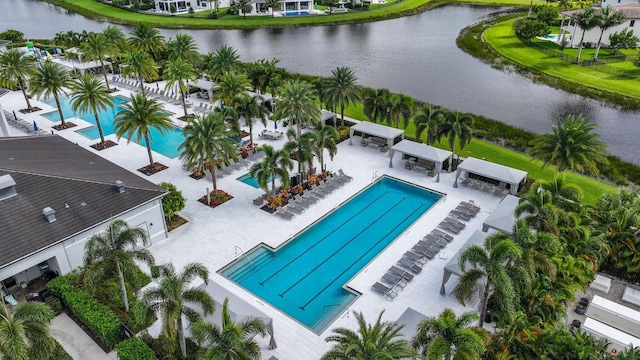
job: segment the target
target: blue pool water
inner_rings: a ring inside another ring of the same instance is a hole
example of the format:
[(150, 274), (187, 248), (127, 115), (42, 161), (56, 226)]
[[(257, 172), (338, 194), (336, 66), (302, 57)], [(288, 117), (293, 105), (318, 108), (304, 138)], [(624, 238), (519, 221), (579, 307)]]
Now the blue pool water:
[[(235, 179), (255, 188), (260, 188), (260, 187), (256, 178), (252, 177), (249, 173), (247, 173)], [(270, 184), (272, 179), (270, 177), (267, 182)], [(276, 179), (280, 178), (276, 175)]]
[[(152, 150), (173, 159), (179, 155), (178, 147), (183, 141), (182, 130), (178, 128), (172, 128), (171, 131), (165, 132), (163, 136), (158, 130), (152, 129), (150, 143)], [(114, 107), (105, 111), (98, 112), (98, 117), (103, 130), (104, 135), (107, 136), (114, 133), (114, 121), (117, 111), (121, 108), (121, 104), (128, 102), (128, 98), (117, 96), (114, 99)], [(95, 118), (93, 113), (77, 114), (73, 111), (69, 97), (62, 97), (60, 100), (63, 114), (66, 119), (73, 117), (78, 117), (90, 123), (95, 125)], [(89, 128), (76, 131), (86, 137), (92, 139), (99, 139), (98, 127), (94, 126)], [(59, 122), (60, 118), (57, 109), (56, 111), (42, 115), (46, 118), (54, 122)], [(56, 108), (55, 99), (50, 98), (44, 101), (44, 102)], [(143, 140), (142, 146), (146, 146)]]
[(345, 284), (438, 201), (442, 195), (387, 177), (383, 177), (274, 251), (262, 244), (221, 271), (222, 274), (317, 333), (321, 332), (357, 298), (358, 294), (345, 288)]
[(286, 12), (282, 15), (287, 16), (295, 16), (303, 15), (307, 15), (311, 14), (307, 11), (289, 11), (291, 12)]

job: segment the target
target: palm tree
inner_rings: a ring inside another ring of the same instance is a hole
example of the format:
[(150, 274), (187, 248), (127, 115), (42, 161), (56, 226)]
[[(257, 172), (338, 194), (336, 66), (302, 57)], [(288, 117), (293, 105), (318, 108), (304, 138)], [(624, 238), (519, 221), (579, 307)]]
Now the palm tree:
[(168, 49), (167, 56), (170, 61), (173, 61), (177, 59), (183, 59), (194, 67), (199, 66), (202, 62), (202, 57), (198, 51), (198, 47), (195, 41), (191, 35), (179, 33), (176, 36), (175, 40), (169, 40), (167, 44)]
[(163, 72), (163, 78), (168, 81), (165, 86), (166, 91), (176, 86), (179, 89), (185, 118), (189, 116), (186, 102), (186, 93), (188, 90), (187, 81), (194, 81), (198, 78), (195, 70), (191, 63), (188, 62), (182, 58), (176, 58), (168, 63)]
[(144, 84), (143, 82), (145, 77), (150, 78), (156, 78), (158, 75), (156, 65), (152, 58), (145, 52), (137, 48), (135, 48), (123, 55), (123, 73), (127, 76), (132, 75), (136, 78), (140, 85), (140, 88), (143, 93), (145, 92)]
[(391, 95), (388, 89), (375, 89), (365, 88), (362, 94), (364, 113), (372, 122), (376, 123), (379, 121), (384, 121), (387, 117), (389, 105)]
[(324, 149), (328, 151), (331, 161), (337, 152), (336, 140), (338, 136), (336, 129), (331, 126), (324, 125), (320, 121), (316, 126), (315, 132), (310, 132), (311, 136), (311, 142), (313, 151), (318, 158), (321, 166), (319, 170), (324, 171)]
[(85, 245), (84, 265), (94, 265), (88, 267), (86, 278), (90, 287), (96, 288), (102, 284), (104, 278), (113, 274), (117, 275), (118, 282), (125, 311), (129, 312), (129, 306), (125, 278), (132, 281), (136, 265), (134, 260), (142, 261), (152, 267), (155, 262), (153, 255), (145, 247), (150, 244), (146, 231), (138, 227), (130, 227), (124, 220), (113, 220), (104, 232), (93, 235)]
[(417, 327), (416, 334), (412, 342), (414, 349), (422, 354), (427, 360), (448, 360), (457, 359), (480, 360), (485, 351), (490, 338), (488, 333), (483, 329), (469, 326), (472, 321), (478, 320), (478, 315), (474, 312), (467, 312), (457, 317), (453, 310), (447, 308), (437, 317), (429, 317), (420, 321)]
[(252, 6), (250, 0), (237, 0), (237, 6), (238, 10), (242, 11), (243, 17), (243, 19), (246, 19), (246, 14), (247, 12), (251, 12), (252, 8)]
[(60, 129), (64, 129), (66, 126), (60, 102), (60, 96), (67, 93), (67, 89), (72, 85), (72, 81), (69, 70), (62, 65), (48, 60), (43, 63), (39, 64), (30, 79), (30, 85), (32, 93), (48, 98), (52, 96), (54, 97), (61, 121)]
[(101, 124), (98, 115), (98, 110), (105, 111), (113, 107), (113, 99), (109, 95), (109, 91), (106, 83), (102, 82), (100, 78), (89, 73), (85, 73), (73, 83), (71, 99), (71, 105), (74, 112), (87, 113), (90, 111), (93, 112), (100, 137), (99, 149), (105, 148), (105, 140)]
[(358, 104), (361, 100), (360, 94), (358, 90), (357, 78), (353, 70), (347, 67), (338, 67), (333, 70), (331, 76), (327, 79), (324, 99), (328, 106), (337, 106), (340, 108), (341, 120), (341, 126), (344, 127), (344, 108), (351, 104)]
[(556, 166), (558, 171), (561, 172), (567, 169), (582, 172), (589, 172), (593, 174), (598, 174), (599, 165), (609, 164), (606, 158), (606, 144), (599, 140), (599, 135), (593, 132), (597, 124), (590, 123), (589, 119), (581, 115), (569, 115), (563, 119), (558, 118), (555, 126), (551, 127), (553, 132), (539, 135), (532, 140), (531, 156), (543, 161), (543, 168), (551, 164)]
[(223, 118), (223, 114), (219, 112), (213, 112), (202, 116), (196, 121), (189, 122), (183, 131), (184, 141), (179, 147), (180, 157), (188, 168), (198, 167), (200, 169), (204, 167), (204, 163), (208, 162), (211, 171), (213, 191), (217, 192), (216, 169), (216, 160), (220, 158), (227, 162), (230, 157), (235, 160), (237, 157), (237, 149), (235, 148), (232, 133), (227, 128)]
[(189, 303), (199, 305), (202, 309), (205, 316), (213, 313), (216, 304), (206, 290), (188, 286), (198, 277), (208, 285), (209, 271), (203, 264), (197, 263), (186, 264), (181, 273), (177, 273), (172, 264), (164, 264), (156, 267), (152, 273), (152, 277), (158, 282), (158, 286), (150, 288), (144, 291), (140, 299), (141, 308), (148, 312), (152, 309), (158, 311), (162, 320), (162, 331), (170, 340), (178, 338), (183, 359), (186, 358), (186, 346), (182, 316), (184, 314), (191, 324), (200, 320), (200, 314), (185, 305)]
[(36, 70), (34, 57), (30, 56), (23, 56), (24, 54), (16, 49), (10, 49), (0, 53), (0, 85), (9, 88), (20, 87), (26, 102), (28, 111), (33, 110), (26, 91), (26, 85), (30, 75)]
[(275, 181), (278, 176), (281, 179), (285, 188), (289, 186), (289, 170), (293, 168), (293, 163), (290, 158), (289, 154), (285, 149), (276, 150), (271, 146), (267, 145), (263, 145), (256, 149), (265, 153), (265, 156), (262, 161), (252, 165), (249, 172), (252, 177), (256, 178), (259, 185), (267, 194), (269, 191), (268, 186), (268, 182), (271, 181), (271, 191), (273, 196), (275, 197), (276, 193)]
[(231, 46), (223, 45), (217, 49), (215, 53), (210, 53), (205, 56), (206, 73), (215, 80), (221, 75), (227, 72), (240, 70), (242, 66), (237, 50)]
[(251, 88), (251, 84), (246, 75), (237, 73), (232, 70), (221, 75), (216, 82), (212, 89), (214, 92), (214, 99), (220, 100), (223, 104), (228, 106), (232, 104), (232, 100), (237, 96), (248, 96), (248, 92)]
[(545, 276), (553, 281), (557, 273), (557, 266), (553, 263), (552, 258), (560, 251), (562, 247), (557, 236), (546, 232), (541, 231), (533, 232), (530, 227), (526, 226), (525, 222), (521, 219), (516, 222), (513, 235), (509, 235), (502, 233), (495, 235), (497, 241), (510, 239), (522, 250), (522, 255), (518, 263), (528, 274), (531, 281), (540, 276)]
[(113, 45), (106, 38), (103, 33), (91, 33), (88, 37), (86, 42), (81, 44), (80, 48), (84, 55), (90, 60), (96, 60), (100, 63), (105, 82), (107, 88), (108, 90), (109, 86), (107, 75), (107, 71), (104, 63), (105, 57), (113, 52)]
[(266, 128), (267, 124), (267, 120), (269, 112), (262, 96), (258, 95), (251, 96), (237, 96), (233, 99), (232, 104), (239, 117), (243, 118), (249, 129), (251, 147), (254, 143), (252, 130), (253, 130), (254, 119), (258, 119)]
[[(293, 154), (298, 165), (298, 176), (302, 176), (305, 170), (310, 170), (312, 166), (314, 153), (312, 146), (310, 133), (306, 133), (298, 138), (294, 129), (290, 127), (286, 134), (288, 140), (283, 147), (284, 150), (291, 154)], [(304, 169), (307, 164), (309, 169)]]
[(465, 114), (461, 116), (459, 113), (443, 109), (440, 109), (435, 111), (433, 115), (438, 121), (438, 125), (437, 140), (439, 141), (443, 136), (447, 136), (448, 143), (451, 150), (455, 155), (455, 144), (456, 140), (459, 140), (461, 150), (470, 142), (472, 138), (474, 119), (471, 115)]
[(519, 203), (515, 210), (516, 217), (524, 216), (524, 220), (527, 225), (539, 231), (543, 231), (553, 233), (557, 233), (558, 215), (558, 210), (553, 204), (551, 193), (545, 190), (541, 187), (531, 188), (529, 192), (521, 196)]
[(422, 133), (426, 131), (426, 144), (430, 145), (437, 141), (438, 125), (437, 119), (433, 116), (434, 110), (431, 106), (424, 104), (419, 113), (414, 117), (414, 123), (416, 128), (415, 133), (416, 139), (421, 142)]
[(594, 8), (592, 7), (588, 7), (582, 11), (575, 14), (573, 19), (578, 27), (582, 28), (582, 33), (579, 44), (578, 51), (576, 59), (576, 63), (579, 63), (580, 61), (581, 52), (583, 47), (583, 43), (586, 31), (588, 31), (598, 26), (599, 22), (599, 18)]
[(264, 4), (265, 7), (271, 10), (272, 16), (273, 18), (274, 16), (274, 10), (275, 12), (276, 8), (280, 8), (280, 1), (278, 0), (266, 0)]
[(333, 335), (328, 336), (325, 340), (327, 342), (336, 342), (333, 348), (322, 356), (321, 360), (368, 359), (400, 359), (415, 358), (416, 355), (408, 341), (400, 339), (402, 326), (391, 322), (382, 322), (381, 320), (384, 310), (380, 313), (375, 324), (367, 324), (362, 313), (353, 311), (359, 326), (358, 331), (354, 331), (346, 328), (337, 328), (333, 330)]
[(280, 98), (277, 102), (275, 111), (272, 117), (275, 120), (287, 119), (288, 123), (297, 125), (297, 137), (300, 138), (302, 133), (302, 123), (316, 124), (321, 118), (321, 112), (314, 101), (311, 86), (307, 83), (296, 80), (286, 82), (284, 86), (283, 91)]
[(483, 327), (489, 296), (493, 295), (499, 300), (494, 303), (506, 318), (513, 316), (518, 298), (514, 282), (526, 280), (524, 270), (512, 264), (521, 259), (522, 253), (516, 244), (509, 239), (500, 239), (491, 234), (485, 241), (484, 247), (473, 245), (463, 250), (459, 257), (459, 267), (463, 273), (453, 291), (456, 298), (463, 305), (475, 296), (479, 286), (482, 291), (480, 309), (479, 328)]
[(164, 38), (159, 31), (147, 23), (138, 23), (133, 29), (130, 34), (129, 43), (130, 47), (144, 52), (151, 56), (154, 60), (158, 60), (161, 52), (167, 49), (167, 45)]
[(162, 106), (158, 100), (149, 97), (144, 93), (137, 93), (132, 95), (130, 103), (122, 104), (122, 109), (117, 112), (114, 124), (114, 129), (119, 140), (124, 136), (128, 137), (127, 144), (133, 139), (139, 144), (144, 139), (148, 154), (151, 169), (154, 165), (150, 144), (151, 136), (151, 129), (157, 129), (161, 134), (172, 129), (172, 122), (168, 113), (162, 110)]
[(534, 183), (531, 188), (536, 188), (540, 187), (549, 192), (552, 196), (552, 201), (555, 206), (566, 211), (574, 211), (578, 209), (582, 205), (580, 205), (583, 195), (582, 189), (574, 184), (569, 183), (564, 172), (554, 174), (553, 180), (549, 181), (542, 181)]
[(110, 55), (118, 55), (126, 50), (128, 45), (126, 36), (121, 29), (113, 25), (109, 25), (103, 29), (102, 33), (105, 39), (111, 46), (111, 51)]
[(609, 5), (599, 11), (601, 12), (597, 16), (598, 23), (597, 26), (601, 32), (597, 43), (596, 50), (594, 55), (594, 59), (597, 59), (599, 52), (601, 44), (602, 37), (605, 31), (612, 28), (625, 22), (625, 14), (621, 11), (614, 11), (612, 7)]
[(399, 128), (400, 121), (402, 120), (403, 128), (406, 128), (412, 115), (413, 115), (415, 106), (413, 98), (402, 94), (393, 94), (390, 98), (388, 104), (387, 121), (389, 125), (395, 125), (396, 128)]
[(261, 350), (259, 345), (254, 339), (255, 335), (260, 335), (264, 336), (267, 334), (265, 322), (262, 319), (251, 317), (238, 323), (234, 322), (229, 314), (228, 305), (228, 298), (223, 302), (222, 315), (222, 321), (220, 326), (202, 321), (197, 322), (192, 325), (191, 330), (193, 337), (201, 347), (200, 359), (211, 360), (257, 360), (261, 359)]
[(50, 307), (43, 303), (35, 302), (27, 302), (19, 305), (10, 313), (4, 303), (0, 306), (0, 346), (0, 358), (9, 360), (44, 360), (49, 359), (55, 347), (55, 343), (50, 336), (48, 327), (54, 315)]

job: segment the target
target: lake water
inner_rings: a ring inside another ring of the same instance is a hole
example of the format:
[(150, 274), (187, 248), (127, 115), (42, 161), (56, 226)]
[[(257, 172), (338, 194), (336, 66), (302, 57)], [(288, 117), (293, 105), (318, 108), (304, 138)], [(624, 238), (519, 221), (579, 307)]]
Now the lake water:
[[(174, 37), (177, 32), (187, 32), (195, 38), (202, 52), (213, 51), (223, 44), (234, 46), (245, 62), (263, 58), (279, 58), (281, 66), (292, 72), (327, 76), (336, 66), (348, 66), (354, 69), (361, 85), (387, 88), (394, 92), (400, 92), (427, 102), (463, 112), (469, 112), (491, 118), (535, 132), (549, 131), (556, 118), (571, 113), (581, 113), (591, 117), (598, 125), (597, 131), (608, 145), (611, 152), (628, 161), (640, 164), (640, 149), (634, 141), (640, 138), (640, 112), (620, 110), (616, 107), (536, 83), (518, 74), (494, 69), (458, 49), (454, 41), (462, 28), (486, 18), (501, 9), (469, 6), (447, 6), (409, 17), (372, 23), (347, 25), (274, 29), (238, 30), (160, 30), (165, 37)], [(88, 19), (52, 5), (34, 0), (1, 0), (0, 13), (5, 14), (0, 30), (7, 28), (18, 29), (33, 38), (52, 38), (58, 31), (101, 31), (108, 23)], [(123, 27), (126, 32), (131, 28)]]

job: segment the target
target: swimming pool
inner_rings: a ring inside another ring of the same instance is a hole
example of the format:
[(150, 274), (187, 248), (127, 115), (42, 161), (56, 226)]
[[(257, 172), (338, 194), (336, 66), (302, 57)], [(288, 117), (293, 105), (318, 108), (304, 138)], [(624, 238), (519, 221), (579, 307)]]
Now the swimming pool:
[[(251, 176), (250, 173), (247, 173), (235, 179), (255, 188), (260, 188), (257, 179)], [(272, 179), (270, 178), (266, 181), (270, 184)], [(279, 176), (276, 176), (276, 179), (279, 179)]]
[[(151, 129), (151, 149), (154, 151), (170, 158), (176, 158), (179, 154), (178, 147), (184, 140), (181, 129), (173, 127), (171, 131), (165, 132), (163, 136), (157, 129)], [(105, 111), (99, 111), (98, 116), (105, 137), (114, 133), (114, 120), (118, 111), (123, 103), (126, 103), (130, 100), (125, 97), (117, 96), (114, 99), (114, 107)], [(69, 97), (61, 97), (60, 100), (62, 110), (65, 120), (72, 117), (78, 117), (94, 125), (95, 125), (95, 118), (93, 113), (77, 114), (73, 111)], [(86, 129), (75, 131), (78, 133), (90, 139), (99, 139), (99, 133), (96, 125)], [(59, 122), (60, 118), (57, 110), (43, 115), (42, 116), (54, 122)], [(51, 98), (43, 101), (56, 108), (55, 99)], [(142, 146), (145, 146), (143, 142)]]
[(443, 195), (385, 176), (368, 187), (275, 250), (262, 244), (221, 270), (220, 273), (296, 320), (316, 333), (320, 333), (357, 298), (358, 293), (346, 288), (345, 284), (410, 226), (431, 208)]
[(282, 13), (284, 14), (282, 15), (286, 16), (294, 16), (307, 15), (311, 14), (307, 11), (290, 11)]

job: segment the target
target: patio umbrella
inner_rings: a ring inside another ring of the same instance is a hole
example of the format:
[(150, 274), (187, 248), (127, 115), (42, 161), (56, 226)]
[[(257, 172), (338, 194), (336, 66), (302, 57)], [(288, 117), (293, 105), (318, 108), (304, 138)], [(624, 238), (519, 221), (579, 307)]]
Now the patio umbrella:
[(157, 90), (159, 90), (159, 86), (158, 82), (156, 82), (156, 86)]
[(15, 111), (11, 111), (13, 112), (14, 121), (15, 119), (17, 121), (18, 118), (17, 117)]
[(38, 128), (36, 121), (33, 121), (33, 128), (34, 132), (38, 132), (39, 129)]
[(274, 120), (274, 128), (276, 131), (278, 127), (277, 123), (277, 120)]

